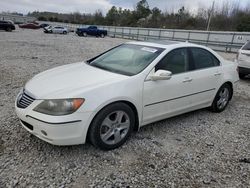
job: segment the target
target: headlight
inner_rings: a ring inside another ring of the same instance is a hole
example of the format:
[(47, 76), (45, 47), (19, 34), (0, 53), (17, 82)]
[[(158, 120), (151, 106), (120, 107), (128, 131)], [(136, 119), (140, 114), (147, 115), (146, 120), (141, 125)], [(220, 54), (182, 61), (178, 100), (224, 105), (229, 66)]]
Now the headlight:
[(45, 100), (33, 109), (35, 111), (45, 114), (58, 116), (62, 115), (66, 115), (70, 114), (74, 112), (83, 104), (85, 100), (83, 99), (52, 99), (50, 100)]

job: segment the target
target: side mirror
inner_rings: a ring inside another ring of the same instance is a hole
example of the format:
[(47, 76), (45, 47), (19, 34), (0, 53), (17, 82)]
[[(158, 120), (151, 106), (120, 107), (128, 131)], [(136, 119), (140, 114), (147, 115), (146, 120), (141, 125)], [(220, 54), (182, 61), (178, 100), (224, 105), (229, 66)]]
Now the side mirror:
[(167, 80), (171, 78), (172, 76), (172, 72), (164, 70), (159, 70), (157, 71), (153, 74), (150, 76), (151, 80), (155, 81), (160, 80)]

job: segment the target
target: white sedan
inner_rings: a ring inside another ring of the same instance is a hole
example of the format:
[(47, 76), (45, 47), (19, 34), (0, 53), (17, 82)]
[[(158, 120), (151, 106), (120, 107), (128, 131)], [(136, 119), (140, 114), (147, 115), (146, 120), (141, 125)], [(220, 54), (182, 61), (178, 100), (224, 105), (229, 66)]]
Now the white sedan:
[(16, 112), (23, 127), (32, 134), (47, 142), (56, 145), (67, 145), (84, 144), (87, 139), (95, 146), (105, 150), (117, 148), (125, 142), (133, 130), (137, 130), (142, 126), (160, 120), (198, 109), (209, 107), (213, 112), (220, 112), (225, 109), (232, 97), (235, 84), (238, 80), (237, 64), (226, 60), (210, 49), (205, 47), (189, 43), (164, 41), (156, 43), (140, 42), (129, 42), (118, 46), (104, 53), (85, 62), (76, 63), (62, 66), (46, 71), (37, 75), (28, 82), (18, 95), (16, 102)]
[(61, 34), (67, 34), (68, 33), (68, 29), (65, 27), (60, 26), (56, 26), (52, 27), (53, 26), (48, 26), (44, 28), (44, 33), (48, 33)]

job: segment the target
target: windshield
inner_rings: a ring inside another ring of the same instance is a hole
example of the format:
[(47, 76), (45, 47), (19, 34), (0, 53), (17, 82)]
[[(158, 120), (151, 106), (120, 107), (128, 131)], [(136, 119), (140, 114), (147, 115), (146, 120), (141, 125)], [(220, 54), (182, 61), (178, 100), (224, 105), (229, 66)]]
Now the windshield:
[(107, 52), (90, 62), (89, 61), (90, 65), (106, 70), (113, 72), (131, 76), (139, 73), (147, 67), (164, 49), (160, 48), (144, 46), (140, 45), (128, 44), (123, 44)]

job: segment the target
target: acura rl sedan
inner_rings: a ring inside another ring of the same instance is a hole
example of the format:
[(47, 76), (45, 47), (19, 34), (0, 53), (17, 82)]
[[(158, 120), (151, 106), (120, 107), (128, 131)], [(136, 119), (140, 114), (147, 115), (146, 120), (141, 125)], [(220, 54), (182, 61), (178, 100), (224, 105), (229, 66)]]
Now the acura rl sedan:
[(33, 77), (18, 94), (15, 105), (17, 114), (23, 127), (32, 134), (47, 142), (56, 145), (67, 145), (84, 144), (87, 140), (100, 149), (107, 150), (119, 147), (127, 140), (133, 130), (137, 130), (144, 125), (191, 111), (207, 107), (214, 112), (222, 112), (227, 106), (233, 95), (234, 86), (238, 80), (237, 64), (224, 59), (212, 50), (203, 46), (187, 43), (162, 41), (160, 42), (129, 42), (111, 49), (85, 62), (69, 64), (48, 70)]

